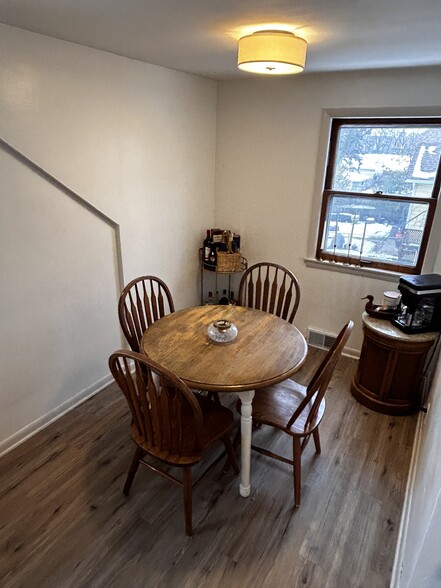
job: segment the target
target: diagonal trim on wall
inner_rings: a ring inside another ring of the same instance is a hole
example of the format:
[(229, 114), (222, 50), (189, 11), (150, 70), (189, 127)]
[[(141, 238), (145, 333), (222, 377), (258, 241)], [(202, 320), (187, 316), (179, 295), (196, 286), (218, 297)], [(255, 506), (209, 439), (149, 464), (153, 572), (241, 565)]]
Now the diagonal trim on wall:
[[(73, 200), (83, 208), (112, 229), (114, 237), (115, 249), (114, 257), (116, 268), (114, 265), (115, 277), (120, 293), (124, 286), (124, 282), (120, 228), (119, 224), (48, 172), (36, 163), (2, 139), (0, 137), (0, 148), (9, 155), (29, 169), (69, 198)], [(109, 385), (113, 380), (109, 374), (103, 378), (62, 403), (56, 406), (6, 439), (0, 441), (0, 456), (10, 451), (41, 430), (83, 402)], [(121, 330), (121, 347), (127, 346)]]
[(0, 137), (0, 146), (12, 156), (66, 195), (75, 201), (98, 218), (104, 222), (113, 229), (115, 237), (116, 254), (117, 264), (117, 271), (119, 292), (124, 288), (124, 280), (122, 260), (122, 252), (120, 234), (120, 228), (119, 224), (74, 191), (29, 158), (2, 139)]

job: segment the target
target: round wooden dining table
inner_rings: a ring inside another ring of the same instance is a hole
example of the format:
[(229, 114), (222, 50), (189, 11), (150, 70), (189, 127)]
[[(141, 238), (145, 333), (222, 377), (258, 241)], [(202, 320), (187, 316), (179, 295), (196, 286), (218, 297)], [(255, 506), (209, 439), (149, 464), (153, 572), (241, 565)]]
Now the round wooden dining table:
[[(290, 323), (272, 314), (249, 308), (230, 305), (208, 305), (184, 309), (167, 315), (153, 323), (145, 332), (142, 338), (141, 349), (150, 358), (168, 368), (183, 380), (190, 388), (225, 393), (237, 393), (241, 400), (241, 471), (240, 494), (245, 497), (250, 494), (250, 473), (252, 414), (252, 402), (255, 390), (275, 384), (288, 378), (300, 369), (307, 355), (307, 344), (299, 330)], [(208, 336), (208, 328), (211, 323), (223, 319), (237, 326), (238, 333), (235, 339), (226, 343), (217, 343)]]

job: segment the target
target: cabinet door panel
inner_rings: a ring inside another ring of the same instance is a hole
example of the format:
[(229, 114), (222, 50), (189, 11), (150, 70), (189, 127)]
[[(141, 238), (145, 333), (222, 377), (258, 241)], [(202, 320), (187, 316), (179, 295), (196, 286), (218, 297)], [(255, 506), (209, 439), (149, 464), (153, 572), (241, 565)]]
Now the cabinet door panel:
[(389, 358), (390, 353), (387, 349), (383, 349), (380, 347), (376, 347), (367, 342), (364, 351), (363, 366), (361, 366), (359, 383), (372, 394), (380, 398), (384, 387), (383, 383)]
[(388, 398), (392, 400), (399, 400), (404, 402), (408, 402), (417, 399), (421, 373), (424, 363), (424, 354), (400, 353), (398, 359), (389, 388)]

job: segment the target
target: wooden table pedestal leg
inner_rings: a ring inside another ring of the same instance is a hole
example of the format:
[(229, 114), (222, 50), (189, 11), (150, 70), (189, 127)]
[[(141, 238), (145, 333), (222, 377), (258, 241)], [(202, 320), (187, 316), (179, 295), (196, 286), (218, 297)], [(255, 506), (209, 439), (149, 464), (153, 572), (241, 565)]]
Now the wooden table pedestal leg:
[(251, 450), (252, 422), (252, 400), (255, 394), (254, 389), (250, 391), (240, 392), (238, 395), (241, 401), (241, 470), (240, 493), (241, 497), (248, 497), (250, 493), (250, 472)]

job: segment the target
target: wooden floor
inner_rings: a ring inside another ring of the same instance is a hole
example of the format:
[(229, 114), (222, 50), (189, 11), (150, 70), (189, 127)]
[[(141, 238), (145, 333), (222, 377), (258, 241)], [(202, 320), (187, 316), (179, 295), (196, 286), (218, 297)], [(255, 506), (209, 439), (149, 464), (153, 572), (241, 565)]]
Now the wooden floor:
[[(364, 408), (350, 396), (350, 381), (357, 362), (342, 357), (328, 392), (328, 409), (321, 429), (322, 455), (316, 456), (311, 442), (303, 455), (302, 507), (294, 511), (290, 466), (252, 453), (252, 495), (246, 499), (239, 497), (237, 478), (232, 473), (222, 474), (221, 464), (194, 493), (194, 537), (185, 537), (181, 490), (148, 470), (139, 469), (129, 499), (122, 495), (122, 488), (133, 450), (128, 431), (130, 419), (123, 399), (113, 385), (0, 459), (0, 587), (126, 587), (257, 587), (372, 588), (389, 586), (416, 421), (415, 417), (387, 417)], [(265, 427), (256, 433), (275, 449), (285, 446), (289, 455), (291, 442)], [(323, 354), (313, 348), (301, 376), (306, 381)], [(234, 405), (234, 396), (223, 397), (223, 403)]]

